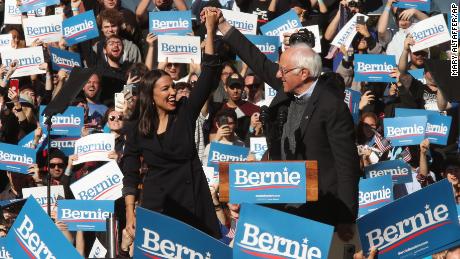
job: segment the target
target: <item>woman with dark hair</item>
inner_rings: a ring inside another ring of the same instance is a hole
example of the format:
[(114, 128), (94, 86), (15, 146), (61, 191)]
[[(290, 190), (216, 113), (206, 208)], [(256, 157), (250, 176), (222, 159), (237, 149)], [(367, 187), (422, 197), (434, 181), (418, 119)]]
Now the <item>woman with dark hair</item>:
[(197, 152), (194, 140), (195, 122), (201, 109), (211, 92), (213, 87), (217, 86), (218, 78), (221, 67), (214, 53), (213, 43), (217, 20), (217, 14), (209, 11), (206, 15), (206, 25), (208, 33), (202, 65), (203, 69), (198, 81), (189, 98), (182, 98), (177, 102), (175, 98), (176, 94), (171, 77), (165, 72), (161, 70), (153, 70), (147, 73), (141, 81), (139, 104), (139, 119), (127, 125), (127, 139), (125, 144), (123, 170), (125, 175), (123, 182), (123, 194), (125, 198), (127, 223), (126, 228), (128, 235), (134, 238), (135, 228), (135, 204), (138, 185), (142, 182), (139, 172), (141, 166), (140, 157), (142, 156), (148, 168), (144, 179), (139, 202), (142, 207), (169, 215), (199, 229), (216, 238), (220, 237), (219, 227), (206, 179)]

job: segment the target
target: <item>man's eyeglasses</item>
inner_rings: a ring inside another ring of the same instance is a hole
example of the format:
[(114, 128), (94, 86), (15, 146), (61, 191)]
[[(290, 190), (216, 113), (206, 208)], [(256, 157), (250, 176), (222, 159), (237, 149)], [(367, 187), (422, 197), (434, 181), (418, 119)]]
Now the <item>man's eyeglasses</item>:
[(64, 163), (50, 163), (50, 168), (55, 168), (56, 166), (61, 169), (62, 169), (66, 166), (65, 165)]
[(116, 45), (121, 46), (122, 44), (122, 42), (120, 41), (108, 41), (107, 44), (108, 46), (112, 46)]
[(122, 115), (114, 116), (116, 115), (111, 115), (110, 117), (109, 115), (109, 120), (112, 121), (114, 121), (116, 119), (119, 121), (123, 120), (123, 116)]
[(284, 76), (285, 76), (292, 71), (297, 69), (301, 69), (303, 67), (296, 67), (289, 69), (282, 68), (280, 65), (279, 70), (284, 78)]

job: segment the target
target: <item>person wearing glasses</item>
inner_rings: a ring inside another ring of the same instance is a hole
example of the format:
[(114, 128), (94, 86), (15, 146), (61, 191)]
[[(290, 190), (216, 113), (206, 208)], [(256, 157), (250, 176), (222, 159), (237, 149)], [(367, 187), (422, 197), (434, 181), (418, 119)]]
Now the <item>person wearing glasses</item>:
[[(343, 100), (343, 93), (335, 85), (336, 81), (331, 77), (321, 76), (322, 64), (320, 56), (306, 44), (298, 43), (282, 53), (278, 64), (271, 61), (253, 44), (242, 34), (226, 21), (219, 9), (208, 7), (204, 11), (213, 10), (219, 14), (218, 29), (223, 35), (223, 39), (249, 67), (256, 74), (265, 82), (278, 92), (268, 110), (270, 118), (266, 120), (269, 124), (266, 134), (271, 160), (314, 160), (318, 162), (319, 197), (318, 201), (294, 206), (283, 206), (283, 210), (308, 218), (335, 226), (339, 238), (344, 241), (349, 241), (354, 236), (357, 241), (353, 225), (357, 217), (358, 205), (358, 186), (360, 174), (359, 159), (355, 142), (355, 134), (353, 121), (349, 110)], [(287, 112), (286, 121), (281, 121), (279, 116), (283, 109)], [(336, 251), (343, 254), (343, 248)], [(206, 20), (202, 14), (201, 19)]]

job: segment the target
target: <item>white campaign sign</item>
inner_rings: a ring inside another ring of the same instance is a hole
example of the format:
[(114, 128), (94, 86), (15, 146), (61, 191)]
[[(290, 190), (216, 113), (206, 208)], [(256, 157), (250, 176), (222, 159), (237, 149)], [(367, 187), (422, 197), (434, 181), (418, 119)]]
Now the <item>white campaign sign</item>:
[[(16, 0), (5, 0), (4, 24), (22, 24), (21, 17), (21, 13), (19, 9), (16, 5)], [(43, 7), (36, 10), (30, 11), (27, 13), (28, 17), (43, 16), (45, 15), (45, 11), (46, 9), (47, 8)]]
[(254, 154), (257, 161), (260, 161), (267, 150), (268, 148), (266, 140), (266, 137), (251, 137), (250, 140), (250, 152)]
[(95, 133), (79, 139), (75, 143), (75, 149), (74, 154), (78, 155), (78, 159), (73, 163), (74, 165), (90, 161), (113, 161), (110, 159), (108, 157), (109, 152), (114, 150), (115, 146), (115, 139), (113, 134), (109, 133)]
[(34, 40), (38, 39), (46, 43), (55, 42), (59, 41), (62, 37), (62, 15), (52, 15), (50, 16), (36, 17), (32, 17), (23, 20), (23, 26), (26, 43), (27, 46), (31, 46)]
[(270, 105), (272, 101), (275, 97), (277, 93), (277, 91), (267, 84), (265, 82), (264, 87), (264, 92), (265, 98), (263, 106), (264, 105), (270, 106), (268, 105)]
[[(315, 48), (314, 46), (313, 50), (318, 53), (321, 53), (321, 38), (318, 25), (313, 25), (311, 26), (305, 26), (305, 27), (289, 29), (289, 30), (283, 32), (280, 36), (280, 42), (283, 42), (284, 38), (283, 34), (286, 33), (295, 33), (299, 31), (301, 29), (306, 29), (312, 32), (315, 36)], [(285, 48), (284, 44), (282, 44), (282, 45), (282, 49), (284, 52)]]
[(443, 14), (440, 14), (421, 21), (417, 23), (411, 28), (410, 33), (413, 36), (415, 43), (411, 48), (411, 51), (414, 52), (434, 46), (450, 40), (450, 36), (449, 31), (444, 18)]
[(4, 34), (0, 35), (0, 53), (6, 50), (8, 50), (12, 49), (12, 35), (8, 33), (9, 34)]
[(256, 35), (257, 33), (257, 15), (253, 14), (227, 10), (225, 9), (221, 9), (223, 15), (226, 20), (243, 34), (247, 34)]
[(120, 169), (115, 161), (110, 161), (82, 178), (76, 182), (70, 185), (70, 188), (76, 200), (116, 200), (122, 196), (123, 179), (123, 175)]
[(165, 62), (167, 57), (169, 63), (191, 63), (192, 58), (195, 64), (201, 64), (201, 55), (200, 38), (195, 36), (180, 36), (162, 35), (158, 35), (158, 62)]
[(2, 53), (2, 64), (5, 64), (6, 67), (9, 67), (10, 63), (17, 59), (19, 63), (16, 70), (11, 77), (18, 77), (37, 74), (43, 74), (47, 72), (38, 68), (41, 63), (45, 63), (43, 52), (43, 50), (41, 46), (38, 47), (34, 47), (17, 49), (13, 49)]
[(214, 184), (219, 184), (219, 172), (215, 171), (214, 168), (215, 167), (202, 166), (207, 179), (208, 185), (210, 186)]
[(359, 16), (364, 16), (365, 21), (367, 21), (368, 17), (368, 16), (358, 13), (357, 13), (347, 22), (345, 26), (341, 29), (333, 40), (331, 44), (332, 45), (338, 47), (339, 49), (341, 45), (345, 45), (346, 48), (349, 48), (350, 45), (357, 32), (356, 30), (357, 18)]
[(105, 258), (106, 256), (107, 250), (98, 239), (99, 238), (96, 238), (92, 248), (89, 255), (89, 258)]
[[(28, 198), (29, 196), (33, 196), (37, 201), (45, 212), (47, 212), (47, 186), (39, 186), (41, 187), (22, 188), (23, 198)], [(57, 205), (56, 203), (59, 196), (63, 198), (65, 198), (64, 189), (62, 185), (57, 185), (55, 186), (51, 186), (51, 211), (57, 209)]]

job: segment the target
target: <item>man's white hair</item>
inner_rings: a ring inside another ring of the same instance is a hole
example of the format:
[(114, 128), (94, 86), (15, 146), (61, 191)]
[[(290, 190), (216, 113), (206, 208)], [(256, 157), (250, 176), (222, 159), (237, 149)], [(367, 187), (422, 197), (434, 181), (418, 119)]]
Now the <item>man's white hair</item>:
[(308, 69), (312, 77), (316, 78), (320, 76), (322, 71), (322, 63), (321, 58), (318, 53), (317, 53), (308, 45), (304, 43), (297, 43), (290, 48), (294, 50), (293, 51), (290, 58), (293, 59), (297, 66), (303, 68)]

